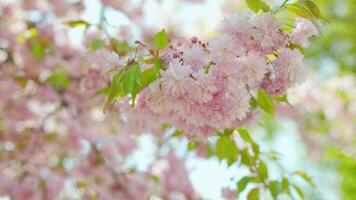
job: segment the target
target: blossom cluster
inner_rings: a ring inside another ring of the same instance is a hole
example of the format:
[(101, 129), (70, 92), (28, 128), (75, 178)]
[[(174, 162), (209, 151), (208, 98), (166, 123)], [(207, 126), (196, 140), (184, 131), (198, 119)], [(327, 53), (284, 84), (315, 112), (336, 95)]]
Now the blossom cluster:
[(281, 22), (269, 13), (259, 16), (248, 14), (234, 14), (223, 21), (218, 35), (206, 44), (194, 37), (191, 41), (171, 41), (171, 45), (162, 52), (162, 58), (166, 66), (160, 73), (160, 78), (151, 84), (147, 90), (142, 92), (138, 102), (138, 107), (147, 108), (162, 119), (161, 120), (177, 128), (185, 131), (189, 135), (203, 138), (213, 133), (215, 129), (222, 130), (228, 128), (239, 127), (248, 121), (256, 114), (251, 106), (251, 102), (259, 89), (265, 90), (270, 96), (277, 96), (285, 94), (288, 89), (303, 81), (308, 70), (304, 62), (303, 55), (298, 48), (294, 48), (290, 46), (306, 45), (309, 37), (317, 34), (315, 27), (307, 20), (298, 19), (296, 29), (291, 33), (284, 32), (281, 28)]

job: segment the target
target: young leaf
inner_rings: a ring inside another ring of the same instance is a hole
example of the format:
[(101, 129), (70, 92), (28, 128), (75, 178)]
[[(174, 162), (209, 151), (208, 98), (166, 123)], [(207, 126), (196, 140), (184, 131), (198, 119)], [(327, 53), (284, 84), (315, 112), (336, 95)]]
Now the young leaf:
[(154, 39), (154, 44), (156, 48), (157, 49), (159, 50), (165, 48), (167, 46), (168, 42), (168, 38), (166, 33), (164, 29), (163, 30), (155, 34)]
[(70, 83), (70, 79), (69, 79), (67, 74), (66, 71), (62, 70), (57, 72), (56, 72), (52, 74), (52, 75), (48, 77), (46, 81), (52, 84), (55, 88), (60, 89), (64, 89), (68, 88), (68, 87)]
[(142, 76), (140, 66), (137, 64), (139, 63), (134, 63), (125, 71), (123, 75), (120, 83), (122, 86), (123, 90), (131, 95), (131, 100), (133, 105), (137, 94), (139, 91), (141, 84), (142, 80)]
[(289, 104), (289, 102), (286, 94), (282, 96), (280, 96), (274, 97), (274, 100), (278, 102), (283, 102)]
[(246, 176), (244, 177), (237, 182), (237, 187), (238, 193), (240, 193), (244, 191), (248, 184), (248, 183), (253, 182), (258, 182), (258, 179), (255, 177)]
[(18, 41), (16, 42), (23, 43), (27, 41), (27, 40), (36, 38), (39, 34), (39, 33), (38, 29), (34, 28), (31, 28), (27, 30), (21, 34), (17, 36), (16, 40)]
[(44, 58), (45, 54), (45, 44), (42, 42), (38, 40), (33, 40), (32, 47), (31, 46), (31, 51), (36, 58), (42, 60)]
[(278, 196), (281, 192), (281, 186), (280, 182), (276, 181), (271, 181), (268, 186), (269, 189), (273, 198), (276, 200)]
[(230, 166), (237, 160), (238, 150), (235, 141), (226, 136), (220, 136), (216, 144), (216, 154), (220, 160), (222, 160), (226, 159), (229, 166)]
[(283, 177), (282, 182), (282, 191), (285, 192), (289, 191), (289, 186), (290, 184), (287, 178), (285, 177)]
[(302, 178), (311, 185), (311, 186), (315, 188), (316, 186), (314, 182), (310, 176), (303, 171), (299, 171), (294, 173)]
[(249, 193), (247, 197), (248, 200), (260, 200), (259, 189), (260, 188), (256, 188), (252, 189)]
[(265, 12), (271, 11), (270, 10), (270, 8), (264, 1), (260, 0), (246, 0), (246, 2), (249, 8), (256, 13), (260, 10), (264, 11)]
[(313, 16), (313, 14), (307, 9), (305, 7), (299, 3), (293, 3), (295, 4), (290, 4), (286, 6), (286, 9), (291, 12), (295, 14), (300, 17), (308, 19), (311, 19)]
[(298, 194), (302, 200), (304, 200), (305, 199), (303, 191), (297, 186), (296, 185), (292, 185), (292, 186), (294, 189)]
[(118, 72), (113, 78), (112, 85), (111, 83), (109, 94), (104, 107), (104, 112), (105, 112), (111, 103), (118, 97), (122, 97), (126, 95), (127, 93), (124, 92), (120, 83), (122, 76), (124, 72), (124, 70), (119, 70)]
[(272, 97), (267, 94), (264, 90), (260, 89), (258, 89), (258, 93), (256, 101), (260, 108), (261, 108), (268, 113), (272, 115), (274, 115), (275, 111), (275, 107), (274, 102)]
[(264, 180), (268, 178), (268, 169), (266, 165), (262, 160), (259, 165), (258, 172), (260, 176), (261, 179)]
[(101, 48), (105, 46), (105, 40), (99, 39), (98, 40), (94, 40), (90, 45), (88, 50), (91, 51), (93, 51), (97, 49)]
[(241, 138), (246, 142), (251, 143), (253, 143), (253, 141), (250, 136), (247, 130), (242, 128), (238, 128), (240, 129), (237, 129), (240, 134)]
[(90, 26), (90, 23), (83, 20), (74, 20), (70, 21), (67, 21), (63, 23), (73, 28), (83, 26), (87, 27)]

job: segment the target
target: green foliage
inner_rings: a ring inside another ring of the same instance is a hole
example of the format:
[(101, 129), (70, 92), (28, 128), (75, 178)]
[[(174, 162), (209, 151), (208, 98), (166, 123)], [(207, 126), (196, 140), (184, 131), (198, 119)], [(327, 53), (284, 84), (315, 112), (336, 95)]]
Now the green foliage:
[(42, 41), (38, 40), (33, 40), (32, 42), (31, 51), (34, 56), (38, 59), (42, 60), (44, 58), (45, 54), (45, 45)]
[(301, 188), (296, 185), (292, 185), (292, 186), (294, 189), (298, 194), (302, 200), (304, 200), (305, 199), (303, 191), (300, 189)]
[(292, 4), (288, 4), (286, 7), (287, 10), (295, 14), (300, 17), (312, 20), (321, 20), (326, 22), (328, 21), (322, 14), (319, 8), (313, 1), (309, 0), (300, 0), (297, 2)]
[(99, 39), (95, 40), (90, 44), (90, 46), (88, 48), (89, 51), (93, 51), (100, 48), (104, 47), (106, 45), (105, 40)]
[(24, 43), (28, 40), (33, 39), (37, 37), (38, 37), (39, 32), (38, 31), (36, 28), (31, 28), (25, 31), (21, 34), (17, 36), (17, 42), (20, 43)]
[(297, 175), (302, 178), (313, 187), (315, 188), (316, 186), (313, 180), (308, 174), (303, 171), (298, 171), (293, 174)]
[(163, 68), (162, 62), (159, 57), (155, 57), (153, 65), (151, 68), (145, 69), (142, 73), (139, 62), (134, 62), (125, 66), (123, 69), (118, 70), (118, 71), (113, 78), (111, 86), (108, 88), (109, 92), (108, 97), (105, 104), (104, 111), (116, 100), (124, 97), (129, 94), (130, 96), (132, 105), (134, 105), (137, 94), (151, 83), (159, 78), (159, 70)]
[(262, 180), (266, 180), (268, 177), (268, 170), (266, 165), (262, 160), (259, 165), (258, 170), (259, 175)]
[(227, 136), (220, 136), (216, 144), (216, 154), (220, 160), (222, 160), (226, 159), (227, 162), (229, 166), (233, 164), (237, 159), (238, 154), (238, 150), (235, 141), (231, 139)]
[(56, 88), (60, 90), (65, 89), (67, 89), (70, 83), (70, 80), (68, 76), (66, 71), (64, 70), (60, 70), (56, 72), (55, 72), (50, 76), (47, 78), (46, 82), (48, 82), (54, 86)]
[(131, 47), (127, 41), (120, 41), (113, 38), (110, 41), (111, 46), (112, 50), (119, 54), (121, 56), (126, 56), (129, 52), (134, 51), (134, 48)]
[(91, 25), (89, 22), (82, 20), (70, 20), (72, 21), (67, 21), (63, 23), (73, 28), (78, 27), (83, 27), (81, 26), (87, 27)]
[(263, 12), (267, 12), (270, 11), (270, 8), (264, 1), (260, 0), (246, 0), (246, 2), (249, 8), (256, 13), (260, 11), (261, 9)]
[(248, 193), (247, 200), (260, 200), (260, 192), (259, 188), (255, 188), (253, 189)]
[(249, 183), (258, 183), (259, 181), (259, 179), (255, 177), (247, 176), (244, 177), (237, 182), (237, 189), (238, 193), (239, 193), (243, 192)]
[(158, 50), (162, 49), (166, 47), (168, 43), (168, 37), (164, 29), (163, 30), (155, 34), (154, 39), (154, 44), (156, 49)]
[(268, 186), (269, 191), (270, 189), (271, 194), (274, 199), (277, 199), (278, 196), (282, 191), (281, 185), (279, 181), (271, 181)]
[(258, 92), (256, 101), (257, 105), (261, 108), (266, 112), (272, 115), (274, 115), (275, 111), (275, 106), (273, 98), (267, 94), (264, 90), (260, 89), (258, 89)]

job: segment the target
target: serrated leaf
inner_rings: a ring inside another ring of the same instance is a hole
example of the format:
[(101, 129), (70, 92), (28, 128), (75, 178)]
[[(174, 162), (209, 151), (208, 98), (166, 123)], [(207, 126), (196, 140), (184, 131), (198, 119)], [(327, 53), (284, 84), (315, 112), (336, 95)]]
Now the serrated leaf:
[(258, 89), (257, 99), (256, 99), (258, 106), (268, 113), (272, 115), (274, 115), (275, 111), (275, 107), (274, 102), (272, 97), (267, 94), (264, 90), (260, 89)]
[(140, 90), (144, 88), (153, 82), (158, 79), (159, 75), (158, 77), (157, 70), (153, 67), (148, 69), (147, 69), (142, 72), (142, 82)]
[(216, 154), (220, 160), (222, 160), (226, 159), (229, 166), (230, 166), (237, 160), (238, 152), (238, 150), (235, 141), (226, 136), (220, 136), (216, 144)]
[(168, 37), (164, 29), (163, 30), (155, 34), (154, 39), (154, 44), (156, 48), (157, 49), (159, 50), (165, 48), (167, 46), (168, 42)]
[(131, 96), (131, 100), (133, 104), (134, 104), (136, 96), (139, 91), (142, 79), (142, 76), (140, 67), (137, 62), (133, 64), (131, 64), (128, 69), (124, 72), (123, 76), (122, 76), (120, 84), (121, 84), (123, 89), (125, 93), (129, 93)]
[(127, 92), (126, 94), (122, 88), (122, 86), (120, 83), (122, 76), (124, 72), (124, 70), (119, 70), (115, 75), (113, 78), (113, 80), (109, 90), (109, 94), (104, 107), (104, 112), (105, 112), (112, 102), (118, 97), (120, 98), (121, 97), (126, 96)]
[(261, 10), (265, 12), (271, 11), (270, 10), (270, 8), (264, 1), (260, 0), (246, 0), (246, 2), (249, 8), (256, 13)]
[(87, 27), (91, 25), (89, 22), (82, 20), (73, 20), (71, 21), (67, 21), (63, 23), (73, 28), (78, 27), (84, 26)]
[(259, 188), (255, 188), (251, 190), (248, 194), (247, 199), (250, 200), (260, 200)]

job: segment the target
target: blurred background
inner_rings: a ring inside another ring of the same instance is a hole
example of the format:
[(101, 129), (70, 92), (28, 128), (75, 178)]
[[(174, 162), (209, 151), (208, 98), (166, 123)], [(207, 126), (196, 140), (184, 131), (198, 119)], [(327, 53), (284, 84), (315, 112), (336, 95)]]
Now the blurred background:
[[(273, 118), (264, 115), (261, 122), (252, 128), (252, 135), (261, 146), (262, 151), (273, 151), (280, 159), (280, 166), (273, 163), (268, 163), (273, 169), (270, 174), (277, 173), (281, 167), (290, 171), (302, 169), (312, 177), (316, 184), (316, 188), (311, 187), (303, 181), (299, 181), (306, 193), (305, 199), (326, 200), (356, 200), (356, 75), (356, 0), (315, 0), (330, 23), (320, 26), (320, 37), (313, 38), (308, 49), (304, 53), (311, 72), (306, 82), (288, 92), (288, 97), (291, 105), (282, 106), (278, 108), (278, 118)], [(110, 35), (116, 35), (131, 42), (141, 39), (148, 35), (152, 35), (163, 28), (174, 37), (182, 37), (189, 38), (196, 35), (203, 40), (208, 40), (215, 35), (220, 22), (228, 15), (234, 12), (248, 10), (244, 0), (146, 0), (140, 14), (133, 14), (133, 17), (115, 8), (115, 1), (111, 1), (111, 5), (105, 7), (97, 0), (84, 0), (85, 8), (80, 18), (93, 24), (101, 23), (104, 13), (106, 32)], [(239, 170), (234, 167), (227, 167), (226, 163), (221, 163), (216, 159), (205, 160), (190, 154), (187, 158), (186, 165), (190, 172), (190, 178), (194, 187), (204, 199), (222, 199), (221, 188), (227, 187), (234, 188), (237, 180), (246, 173), (243, 169)], [(142, 136), (139, 150), (133, 154), (132, 160), (142, 160), (137, 168), (145, 169), (151, 161), (150, 157), (155, 148), (152, 136)], [(188, 141), (178, 139), (169, 141), (169, 146), (174, 148), (178, 155), (186, 154)], [(82, 27), (70, 29), (68, 33), (73, 44), (81, 45), (84, 31)], [(276, 8), (283, 0), (265, 1)], [(124, 1), (134, 9), (141, 1)], [(32, 12), (29, 17), (35, 21), (39, 18), (38, 13)]]

